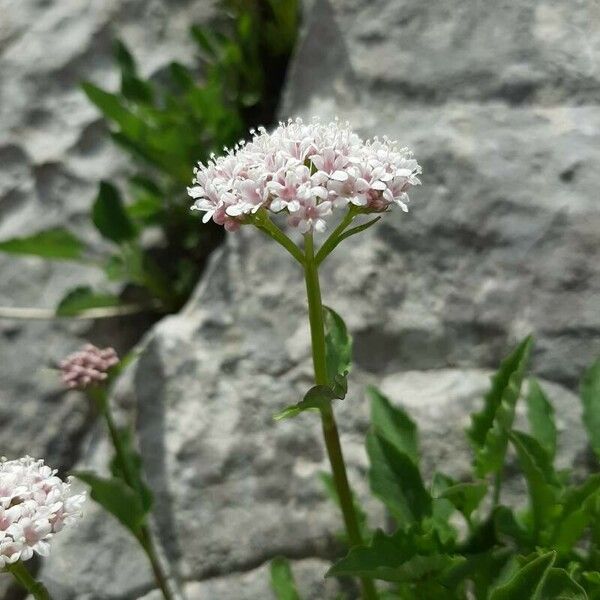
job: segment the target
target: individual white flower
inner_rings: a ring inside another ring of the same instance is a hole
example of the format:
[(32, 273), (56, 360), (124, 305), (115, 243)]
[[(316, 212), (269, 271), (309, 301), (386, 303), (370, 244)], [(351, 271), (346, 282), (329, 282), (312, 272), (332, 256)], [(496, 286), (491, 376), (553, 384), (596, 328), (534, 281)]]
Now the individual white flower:
[(64, 481), (57, 476), (55, 471), (46, 466), (42, 461), (27, 456), (16, 460), (1, 459), (0, 465), (0, 569), (19, 560), (28, 560), (36, 553), (46, 557), (50, 550), (49, 541), (56, 532), (78, 520), (81, 515), (81, 509), (85, 499), (85, 493), (72, 494), (70, 480)]
[(288, 212), (288, 223), (304, 232), (325, 230), (328, 218), (334, 211), (352, 204), (364, 212), (385, 212), (393, 203), (407, 211), (408, 191), (412, 186), (421, 184), (418, 177), (422, 170), (409, 150), (386, 138), (364, 141), (352, 131), (348, 123), (336, 121), (324, 124), (315, 119), (309, 123), (296, 119), (282, 123), (270, 134), (264, 127), (251, 132), (252, 138), (247, 144), (241, 143), (218, 158), (213, 156), (206, 164), (199, 164), (195, 171), (194, 185), (187, 190), (195, 202), (192, 209), (204, 212), (203, 222), (212, 220), (232, 231), (236, 229), (261, 208), (277, 213)]

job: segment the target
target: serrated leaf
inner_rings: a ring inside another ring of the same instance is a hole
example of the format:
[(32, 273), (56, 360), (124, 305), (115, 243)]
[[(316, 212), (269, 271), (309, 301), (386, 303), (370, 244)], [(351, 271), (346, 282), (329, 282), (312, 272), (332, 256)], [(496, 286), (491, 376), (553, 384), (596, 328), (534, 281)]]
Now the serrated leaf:
[(273, 416), (274, 420), (280, 420), (297, 416), (299, 414), (308, 410), (319, 410), (329, 405), (333, 400), (345, 398), (347, 390), (347, 382), (345, 377), (338, 376), (333, 387), (318, 385), (311, 387), (301, 401), (294, 405), (289, 406)]
[(62, 260), (81, 260), (85, 247), (84, 243), (66, 229), (60, 228), (50, 228), (25, 237), (14, 238), (0, 242), (0, 251), (13, 254), (31, 255), (49, 259)]
[(510, 439), (516, 451), (521, 468), (526, 478), (532, 510), (534, 532), (538, 538), (544, 527), (552, 523), (557, 514), (557, 500), (560, 484), (547, 453), (534, 438), (522, 432), (514, 431), (510, 433)]
[(536, 558), (519, 569), (510, 580), (493, 590), (489, 596), (489, 600), (540, 600), (540, 594), (546, 579), (555, 560), (555, 552), (550, 552)]
[(557, 432), (554, 420), (554, 411), (552, 406), (546, 395), (536, 379), (532, 377), (529, 382), (529, 389), (527, 397), (527, 415), (531, 434), (548, 453), (551, 458), (555, 457)]
[(465, 560), (461, 557), (435, 553), (430, 543), (410, 533), (401, 531), (389, 537), (378, 530), (369, 545), (352, 547), (346, 556), (333, 565), (325, 576), (349, 576), (366, 577), (393, 582), (407, 582), (431, 579), (442, 578), (444, 574)]
[(345, 375), (350, 372), (352, 357), (352, 340), (347, 330), (345, 323), (338, 313), (326, 306), (323, 306), (323, 315), (325, 335), (326, 355), (328, 382), (334, 382), (339, 375)]
[(88, 286), (80, 286), (69, 291), (62, 299), (57, 306), (56, 311), (56, 316), (74, 316), (84, 311), (96, 308), (118, 306), (120, 302), (119, 298), (112, 294), (95, 292)]
[(497, 472), (502, 468), (508, 442), (508, 433), (512, 427), (515, 413), (515, 408), (520, 392), (532, 345), (532, 338), (527, 336), (507, 358), (503, 360), (499, 369), (492, 379), (492, 385), (485, 397), (483, 409), (479, 412), (472, 415), (472, 423), (467, 433), (475, 452), (475, 465), (477, 476), (482, 477), (491, 472)]
[(137, 232), (136, 228), (131, 220), (122, 202), (120, 194), (116, 188), (110, 183), (104, 181), (100, 183), (98, 195), (92, 209), (92, 219), (96, 227), (102, 236), (118, 244), (135, 239)]
[(74, 472), (74, 476), (91, 487), (90, 496), (94, 500), (117, 519), (137, 537), (145, 518), (146, 513), (136, 493), (120, 479), (114, 477), (110, 479), (100, 477), (90, 472)]
[(471, 514), (477, 509), (487, 492), (487, 484), (484, 482), (475, 482), (473, 483), (457, 483), (447, 488), (441, 493), (439, 497), (449, 500), (457, 510), (463, 514), (468, 519), (470, 519)]
[(588, 434), (589, 441), (597, 457), (600, 458), (600, 359), (598, 359), (585, 371), (581, 384), (581, 398), (583, 406), (583, 422)]
[(367, 450), (370, 462), (369, 475), (369, 480), (372, 491), (386, 506), (397, 520), (400, 526), (404, 527), (410, 524), (419, 524), (424, 518), (432, 516), (432, 502), (431, 497), (425, 488), (418, 468), (409, 456), (399, 450), (385, 438), (372, 431), (367, 436)]
[(563, 569), (555, 568), (551, 568), (548, 573), (540, 595), (540, 600), (588, 600), (588, 596), (584, 589)]
[(277, 557), (270, 562), (271, 587), (277, 599), (278, 600), (301, 600), (298, 593), (291, 568), (289, 563), (284, 557)]
[(110, 467), (113, 476), (122, 480), (134, 491), (139, 499), (144, 512), (147, 513), (151, 510), (153, 503), (153, 498), (152, 493), (145, 481), (143, 473), (143, 465), (141, 456), (135, 447), (133, 434), (129, 428), (123, 428), (116, 431), (116, 435), (118, 436), (122, 459), (126, 464), (122, 466), (120, 460), (116, 456), (111, 460)]
[(371, 401), (371, 424), (376, 433), (386, 439), (398, 449), (406, 454), (417, 464), (419, 463), (418, 434), (416, 425), (403, 409), (393, 405), (375, 386), (368, 386), (367, 391)]
[(582, 536), (585, 530), (590, 524), (593, 518), (593, 502), (595, 498), (600, 498), (600, 474), (593, 474), (580, 486), (570, 488), (565, 491), (561, 499), (562, 509), (560, 518), (556, 521), (552, 544), (559, 552), (565, 553), (569, 552)]

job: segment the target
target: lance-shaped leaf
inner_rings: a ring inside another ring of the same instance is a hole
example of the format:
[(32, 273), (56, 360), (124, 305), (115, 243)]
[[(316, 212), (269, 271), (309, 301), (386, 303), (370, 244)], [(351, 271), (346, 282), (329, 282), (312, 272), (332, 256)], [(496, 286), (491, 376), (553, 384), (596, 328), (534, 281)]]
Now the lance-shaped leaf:
[(31, 255), (49, 259), (60, 260), (81, 260), (85, 247), (84, 243), (66, 229), (60, 228), (51, 228), (39, 232), (29, 236), (14, 238), (0, 242), (0, 251), (13, 254)]
[(540, 600), (588, 600), (588, 596), (584, 589), (570, 576), (568, 572), (563, 569), (555, 568), (551, 568), (548, 573), (540, 595)]
[(532, 377), (529, 382), (529, 389), (527, 397), (527, 415), (531, 434), (548, 453), (551, 458), (555, 457), (557, 432), (554, 420), (554, 411), (552, 406), (546, 395), (536, 379)]
[(90, 497), (116, 518), (138, 538), (140, 528), (144, 521), (147, 512), (144, 508), (137, 493), (120, 479), (115, 477), (109, 479), (100, 477), (90, 472), (77, 472), (73, 474), (79, 479), (91, 487)]
[(445, 574), (465, 559), (456, 556), (436, 553), (431, 541), (420, 537), (411, 532), (399, 531), (391, 536), (387, 536), (379, 530), (375, 534), (369, 546), (357, 546), (351, 549), (347, 555), (336, 563), (328, 572), (326, 576), (347, 576), (366, 577), (393, 582), (409, 582), (430, 579), (442, 578)]
[(288, 561), (282, 557), (277, 557), (271, 561), (270, 568), (271, 586), (277, 600), (300, 600), (300, 596), (298, 593), (291, 568)]
[(418, 452), (418, 432), (415, 424), (404, 410), (394, 405), (374, 386), (368, 386), (367, 392), (371, 400), (371, 423), (375, 432), (392, 444), (400, 451), (406, 454), (417, 464), (419, 459)]
[(98, 195), (92, 209), (92, 219), (99, 232), (106, 238), (116, 243), (120, 243), (132, 240), (136, 237), (137, 231), (124, 206), (119, 192), (113, 185), (105, 181), (100, 183)]
[(143, 468), (142, 459), (134, 444), (134, 437), (132, 431), (128, 428), (121, 428), (117, 432), (122, 453), (122, 459), (126, 465), (122, 465), (115, 455), (111, 461), (110, 468), (113, 476), (122, 480), (131, 488), (132, 488), (138, 497), (145, 512), (149, 512), (152, 507), (153, 501), (153, 497), (151, 491), (147, 485), (143, 473)]
[(555, 523), (555, 531), (553, 535), (552, 546), (559, 552), (565, 553), (569, 552), (582, 536), (585, 530), (593, 520), (594, 515), (595, 501), (600, 498), (600, 474), (593, 474), (580, 486), (568, 488), (561, 499), (562, 509), (560, 517)]
[(520, 392), (532, 345), (532, 337), (527, 337), (501, 364), (500, 368), (493, 378), (491, 387), (484, 399), (484, 405), (481, 411), (472, 415), (472, 423), (467, 433), (475, 452), (475, 464), (477, 475), (482, 477), (491, 472), (496, 472), (503, 466), (508, 440), (508, 435), (514, 420), (515, 408)]
[(442, 491), (439, 497), (449, 500), (457, 510), (461, 513), (469, 520), (472, 514), (479, 506), (487, 492), (487, 484), (484, 482), (469, 482), (465, 483), (457, 483), (448, 487)]
[(489, 600), (540, 600), (540, 595), (547, 577), (554, 563), (556, 554), (553, 551), (538, 557), (524, 565), (513, 575), (509, 581), (502, 584), (494, 589), (489, 596)]
[(308, 410), (319, 410), (325, 407), (333, 401), (337, 399), (344, 399), (347, 392), (347, 380), (345, 376), (338, 375), (333, 386), (316, 385), (310, 388), (301, 401), (294, 405), (289, 406), (273, 416), (274, 420), (280, 420), (296, 416), (299, 414)]
[(600, 358), (587, 369), (582, 380), (581, 387), (581, 397), (583, 405), (583, 422), (586, 427), (591, 446), (599, 459), (600, 457)]
[(522, 432), (514, 431), (510, 435), (510, 439), (517, 453), (520, 465), (526, 479), (530, 498), (533, 521), (534, 532), (538, 538), (544, 527), (551, 524), (557, 515), (558, 507), (557, 502), (560, 485), (558, 478), (552, 466), (549, 456), (539, 443), (532, 437)]
[(323, 311), (326, 351), (326, 357), (328, 381), (334, 383), (339, 375), (345, 375), (350, 372), (352, 357), (352, 340), (350, 335), (342, 318), (331, 308), (324, 306)]
[(372, 431), (367, 435), (367, 450), (370, 462), (369, 477), (370, 485), (373, 492), (386, 506), (402, 527), (412, 524), (419, 524), (424, 518), (432, 516), (432, 502), (431, 497), (425, 488), (418, 467), (406, 453), (402, 452), (385, 438)]
[(69, 291), (58, 304), (56, 311), (56, 316), (74, 316), (89, 309), (118, 306), (120, 302), (119, 298), (112, 294), (95, 292), (88, 286), (80, 286)]

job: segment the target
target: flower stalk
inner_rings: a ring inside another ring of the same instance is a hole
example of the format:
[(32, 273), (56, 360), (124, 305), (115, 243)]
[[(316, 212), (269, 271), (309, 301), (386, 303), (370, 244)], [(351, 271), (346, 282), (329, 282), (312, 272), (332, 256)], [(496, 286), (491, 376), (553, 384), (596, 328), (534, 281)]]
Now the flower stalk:
[[(360, 545), (364, 543), (360, 529), (348, 478), (335, 417), (331, 406), (327, 405), (320, 410), (323, 434), (332, 471), (334, 484), (338, 495), (348, 537), (352, 546)], [(315, 257), (313, 235), (309, 233), (304, 236), (305, 244), (304, 267), (308, 304), (312, 351), (315, 380), (316, 385), (328, 385), (324, 321), (318, 269)], [(377, 594), (373, 581), (365, 578), (361, 578), (362, 593), (365, 600), (377, 600)]]
[[(110, 408), (105, 387), (97, 386), (88, 390), (106, 424), (115, 452), (116, 460), (124, 480), (131, 489), (137, 490), (137, 479), (135, 475), (135, 466), (130, 464), (129, 456), (124, 447), (122, 438), (114, 421)], [(183, 596), (175, 587), (173, 578), (169, 576), (159, 553), (151, 530), (147, 523), (142, 523), (136, 536), (149, 561), (156, 583), (165, 600), (180, 600)]]
[(52, 600), (52, 599), (48, 591), (42, 583), (38, 581), (33, 577), (25, 566), (21, 560), (14, 563), (5, 565), (6, 570), (11, 573), (17, 582), (32, 595), (35, 600)]

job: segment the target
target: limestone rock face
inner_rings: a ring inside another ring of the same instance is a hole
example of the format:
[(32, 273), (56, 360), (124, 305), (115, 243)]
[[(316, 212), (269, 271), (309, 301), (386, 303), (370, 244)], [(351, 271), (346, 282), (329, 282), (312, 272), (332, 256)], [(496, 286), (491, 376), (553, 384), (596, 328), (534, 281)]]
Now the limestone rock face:
[[(426, 477), (440, 469), (460, 478), (471, 460), (462, 430), (487, 387), (490, 370), (519, 338), (533, 331), (537, 339), (532, 366), (555, 405), (561, 432), (560, 466), (585, 465), (586, 452), (575, 388), (582, 371), (600, 352), (600, 208), (597, 191), (600, 185), (600, 72), (597, 4), (572, 0), (558, 4), (550, 1), (425, 3), (417, 0), (314, 0), (305, 10), (305, 29), (290, 72), (281, 114), (348, 118), (363, 135), (389, 135), (412, 147), (424, 168), (423, 187), (412, 192), (411, 213), (391, 212), (376, 226), (340, 246), (323, 267), (323, 299), (343, 316), (355, 338), (355, 363), (349, 396), (337, 409), (351, 480), (375, 524), (385, 522), (380, 505), (367, 499), (364, 435), (369, 423), (364, 385), (374, 383), (412, 414), (420, 427)], [(316, 415), (274, 424), (272, 414), (299, 399), (312, 382), (302, 274), (285, 253), (256, 231), (244, 229), (227, 240), (187, 307), (149, 331), (115, 399), (128, 419), (134, 417), (148, 477), (156, 493), (155, 526), (165, 550), (173, 558), (191, 600), (215, 597), (255, 600), (269, 597), (267, 561), (279, 553), (291, 558), (306, 599), (335, 596), (321, 581), (328, 560), (340, 549), (334, 538), (341, 525), (338, 513), (324, 495), (317, 474), (327, 468)], [(121, 169), (120, 159), (99, 139), (95, 113), (75, 90), (80, 76), (110, 83), (107, 43), (110, 23), (118, 21), (153, 70), (186, 48), (174, 30), (205, 15), (201, 4), (179, 2), (164, 19), (165, 2), (75, 6), (76, 2), (44, 6), (34, 23), (23, 2), (0, 31), (0, 75), (11, 74), (9, 85), (0, 87), (3, 135), (0, 157), (7, 173), (0, 182), (0, 237), (34, 227), (39, 220), (80, 224), (97, 180)], [(31, 374), (84, 332), (80, 326), (2, 323), (2, 407), (11, 418), (2, 437), (21, 452), (39, 442), (40, 450), (71, 458), (76, 447), (80, 465), (104, 466), (107, 457), (99, 428), (79, 443), (86, 418), (78, 397), (42, 396)], [(41, 574), (58, 600), (131, 599), (156, 594), (142, 555), (109, 518), (90, 504), (81, 526), (58, 537)], [(51, 304), (69, 282), (96, 276), (57, 267), (50, 271), (32, 259), (15, 263), (0, 256), (0, 297), (5, 304)], [(523, 483), (512, 469), (502, 500), (523, 502)], [(56, 44), (57, 52), (42, 57), (40, 37)], [(24, 410), (9, 409), (16, 395)], [(25, 95), (40, 104), (23, 104)]]
[[(192, 46), (187, 31), (192, 23), (205, 21), (213, 15), (211, 0), (172, 2), (157, 0), (96, 2), (73, 0), (58, 2), (1, 0), (0, 5), (0, 137), (0, 240), (26, 235), (51, 226), (66, 226), (97, 248), (102, 243), (89, 226), (89, 211), (100, 179), (118, 176), (127, 167), (125, 157), (109, 140), (98, 113), (81, 91), (80, 82), (85, 79), (110, 88), (118, 83), (112, 52), (115, 37), (121, 37), (133, 48), (144, 75), (156, 74), (172, 60), (191, 61)], [(0, 414), (1, 432), (0, 455), (18, 456), (27, 453), (45, 457), (50, 464), (67, 467), (73, 463), (82, 432), (88, 427), (87, 411), (79, 399), (63, 394), (54, 375), (44, 371), (87, 339), (124, 346), (139, 337), (141, 322), (116, 321), (94, 327), (88, 322), (72, 323), (0, 319)], [(65, 263), (49, 263), (37, 258), (19, 258), (0, 253), (0, 307), (32, 307), (53, 309), (65, 291), (79, 285), (103, 284), (102, 271)]]

